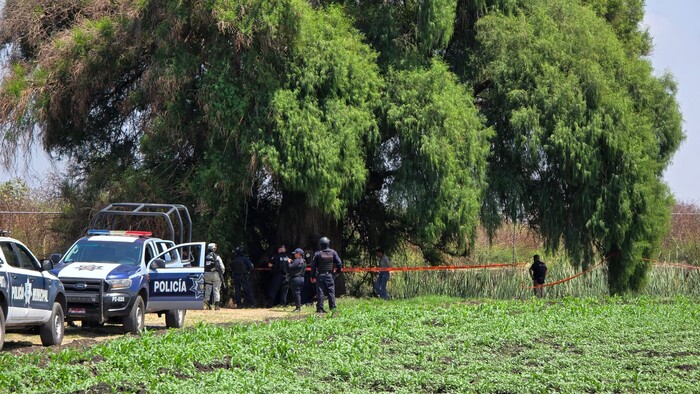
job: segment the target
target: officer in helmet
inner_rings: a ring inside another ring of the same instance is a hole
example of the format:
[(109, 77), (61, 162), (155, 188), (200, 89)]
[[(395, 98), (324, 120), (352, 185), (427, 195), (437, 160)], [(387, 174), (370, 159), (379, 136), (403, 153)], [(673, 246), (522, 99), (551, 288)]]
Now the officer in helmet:
[(224, 265), (220, 256), (216, 253), (217, 249), (217, 243), (209, 243), (207, 246), (207, 253), (205, 259), (204, 271), (205, 293), (204, 303), (205, 309), (212, 309), (212, 303), (215, 310), (220, 310), (220, 289), (223, 282)]
[(316, 283), (317, 295), (317, 313), (325, 313), (324, 306), (324, 294), (328, 295), (329, 303), (329, 307), (332, 311), (336, 308), (335, 291), (335, 275), (339, 273), (342, 269), (342, 262), (337, 252), (329, 247), (330, 241), (327, 237), (322, 237), (319, 241), (320, 250), (315, 253), (311, 266), (311, 282)]
[(251, 285), (249, 279), (250, 273), (253, 268), (253, 265), (249, 258), (245, 255), (243, 246), (239, 246), (234, 250), (235, 256), (232, 262), (232, 267), (234, 286), (234, 296), (236, 304), (238, 308), (243, 308), (242, 293), (245, 293), (245, 300), (248, 306), (255, 308), (256, 304), (253, 295)]

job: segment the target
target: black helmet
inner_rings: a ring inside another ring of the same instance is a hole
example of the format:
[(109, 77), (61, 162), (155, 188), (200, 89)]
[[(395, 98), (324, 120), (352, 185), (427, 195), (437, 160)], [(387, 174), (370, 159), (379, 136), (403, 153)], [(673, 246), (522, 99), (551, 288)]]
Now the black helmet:
[(236, 255), (243, 255), (244, 253), (244, 248), (241, 244), (240, 246), (237, 246), (234, 251)]
[(329, 238), (328, 238), (324, 236), (319, 241), (319, 245), (324, 248), (329, 246), (330, 242)]

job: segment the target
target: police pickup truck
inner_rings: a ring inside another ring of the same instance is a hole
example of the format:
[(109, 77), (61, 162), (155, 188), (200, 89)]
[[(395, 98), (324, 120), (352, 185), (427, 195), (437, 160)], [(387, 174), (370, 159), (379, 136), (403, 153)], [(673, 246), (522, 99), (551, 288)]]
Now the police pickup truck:
[(17, 240), (6, 236), (5, 232), (0, 232), (0, 350), (4, 346), (5, 331), (23, 330), (32, 327), (38, 327), (41, 341), (44, 346), (61, 345), (64, 335), (64, 311), (66, 307), (66, 299), (63, 286), (57, 277), (45, 270), (27, 247)]
[(205, 242), (191, 242), (175, 245), (173, 241), (152, 237), (152, 233), (141, 231), (121, 231), (97, 229), (88, 230), (88, 234), (74, 243), (60, 259), (53, 271), (66, 288), (67, 307), (66, 316), (67, 321), (81, 321), (83, 326), (98, 325), (105, 323), (123, 324), (125, 332), (139, 334), (145, 329), (145, 313), (156, 313), (160, 316), (164, 314), (167, 328), (182, 328), (187, 309), (203, 309), (203, 272), (205, 253)]
[[(136, 334), (143, 332), (145, 324), (145, 313), (156, 313), (160, 316), (165, 315), (165, 325), (170, 328), (182, 327), (187, 309), (204, 309), (204, 260), (206, 252), (204, 242), (190, 242), (192, 222), (186, 207), (178, 204), (114, 203), (102, 209), (92, 218), (87, 235), (74, 243), (63, 256), (51, 256), (57, 267), (53, 271), (65, 286), (67, 302), (66, 318), (69, 322), (81, 321), (83, 326), (110, 324), (123, 324), (125, 331)], [(116, 230), (120, 228), (160, 229), (168, 237), (154, 237), (151, 231)]]

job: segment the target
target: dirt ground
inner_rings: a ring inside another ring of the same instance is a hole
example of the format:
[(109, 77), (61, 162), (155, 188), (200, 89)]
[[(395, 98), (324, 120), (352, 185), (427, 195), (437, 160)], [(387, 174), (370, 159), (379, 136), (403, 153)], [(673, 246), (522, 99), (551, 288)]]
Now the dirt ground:
[[(278, 319), (292, 316), (293, 307), (275, 308), (240, 309), (224, 308), (220, 310), (188, 310), (185, 319), (185, 327), (189, 327), (203, 321), (214, 324), (223, 324), (239, 322), (245, 322), (266, 321), (272, 319)], [(62, 347), (74, 346), (83, 346), (88, 347), (92, 344), (107, 340), (114, 339), (124, 335), (121, 325), (107, 325), (97, 328), (82, 328), (78, 322), (78, 327), (71, 327), (66, 325)], [(33, 352), (43, 348), (38, 333), (7, 333), (4, 346), (2, 351), (17, 353)], [(146, 314), (146, 325), (148, 330), (165, 332), (166, 328), (164, 315), (160, 317), (156, 314)], [(302, 315), (313, 312), (313, 308), (303, 308)]]

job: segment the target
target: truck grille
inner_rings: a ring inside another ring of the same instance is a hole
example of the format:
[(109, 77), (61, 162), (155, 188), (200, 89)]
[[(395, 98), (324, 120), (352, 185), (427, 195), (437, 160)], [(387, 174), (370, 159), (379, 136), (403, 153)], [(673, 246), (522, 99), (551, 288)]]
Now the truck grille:
[(66, 292), (75, 292), (87, 294), (90, 293), (94, 293), (99, 294), (101, 289), (103, 291), (107, 291), (108, 285), (105, 281), (101, 280), (70, 279), (61, 278), (61, 281), (64, 285)]
[(108, 285), (105, 281), (101, 280), (71, 279), (62, 279), (61, 280), (64, 285), (67, 299), (69, 303), (81, 303), (100, 304), (103, 293), (107, 291)]

